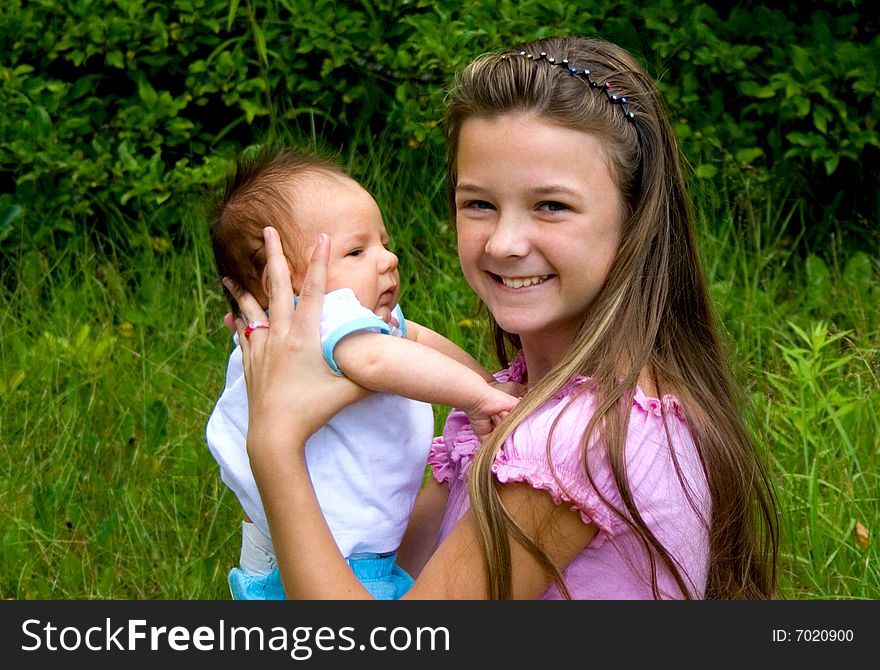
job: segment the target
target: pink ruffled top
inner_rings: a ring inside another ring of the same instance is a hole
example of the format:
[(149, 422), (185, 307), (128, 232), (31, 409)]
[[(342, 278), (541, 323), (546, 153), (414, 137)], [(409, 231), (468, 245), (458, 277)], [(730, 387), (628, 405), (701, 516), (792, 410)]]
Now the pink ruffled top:
[[(565, 504), (599, 530), (590, 543), (568, 566), (562, 575), (574, 599), (652, 599), (650, 563), (636, 535), (603, 499), (623, 510), (602, 443), (592, 440), (587, 456), (593, 483), (586, 476), (581, 462), (580, 442), (596, 404), (593, 392), (577, 392), (588, 380), (580, 376), (570, 382), (546, 404), (526, 419), (505, 442), (492, 467), (499, 482), (522, 482), (549, 493), (557, 504)], [(642, 518), (677, 562), (693, 597), (704, 597), (708, 560), (708, 521), (710, 517), (710, 499), (702, 467), (677, 399), (669, 394), (660, 399), (648, 397), (638, 388), (632, 403), (625, 457), (628, 480)], [(465, 474), (480, 443), (463, 411), (453, 410), (448, 416), (442, 436), (435, 438), (428, 458), (435, 480), (448, 483), (450, 494), (440, 532), (441, 542), (469, 507)], [(683, 596), (671, 574), (658, 564), (658, 584), (663, 598), (679, 598)], [(507, 369), (495, 375), (498, 380), (522, 382), (525, 377), (525, 362), (520, 354)], [(541, 599), (561, 599), (558, 588), (552, 583)], [(664, 415), (671, 440), (667, 440)], [(551, 435), (550, 428), (558, 418), (558, 422)]]

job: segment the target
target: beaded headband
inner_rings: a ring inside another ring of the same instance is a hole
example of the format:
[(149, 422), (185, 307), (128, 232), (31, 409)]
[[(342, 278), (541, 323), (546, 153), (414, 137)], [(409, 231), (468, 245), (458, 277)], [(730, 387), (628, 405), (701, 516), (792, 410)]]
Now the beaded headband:
[(629, 100), (626, 96), (620, 96), (612, 92), (612, 84), (608, 81), (600, 83), (591, 78), (591, 72), (587, 67), (581, 68), (570, 64), (567, 58), (559, 60), (542, 52), (537, 56), (527, 52), (524, 49), (515, 54), (504, 54), (501, 58), (506, 59), (511, 55), (524, 57), (535, 61), (546, 60), (549, 64), (564, 67), (568, 72), (577, 77), (586, 81), (591, 88), (597, 88), (601, 89), (612, 104), (616, 104), (620, 106), (625, 116), (629, 121), (633, 121), (635, 117), (634, 113), (627, 108)]

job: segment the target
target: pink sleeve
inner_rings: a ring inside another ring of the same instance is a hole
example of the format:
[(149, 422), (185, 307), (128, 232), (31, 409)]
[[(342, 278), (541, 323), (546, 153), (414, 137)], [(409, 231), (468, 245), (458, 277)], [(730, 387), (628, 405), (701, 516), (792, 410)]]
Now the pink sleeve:
[[(457, 409), (452, 409), (449, 414), (445, 423), (442, 436), (434, 438), (429, 454), (428, 463), (431, 467), (434, 479), (439, 483), (447, 483), (455, 477), (462, 478), (467, 464), (480, 447), (480, 440), (475, 434), (465, 413)], [(501, 382), (512, 381), (521, 382), (525, 374), (525, 363), (521, 353), (510, 364), (508, 368), (494, 373), (495, 379)]]
[[(625, 531), (626, 524), (614, 509), (624, 509), (603, 445), (593, 438), (587, 450), (590, 478), (583, 467), (582, 444), (585, 429), (596, 408), (592, 392), (575, 392), (582, 382), (578, 379), (553, 400), (526, 419), (506, 442), (492, 467), (500, 482), (522, 482), (551, 494), (556, 504), (568, 504), (572, 510), (578, 512), (585, 523), (595, 524), (599, 529), (593, 546), (598, 547), (607, 539)], [(638, 388), (633, 399), (625, 450), (627, 477), (637, 505), (646, 517), (660, 515), (670, 508), (669, 498), (681, 488), (680, 478), (671, 459), (663, 417), (667, 416), (678, 456), (678, 465), (698, 498), (703, 480), (701, 466), (677, 401), (672, 395), (661, 399), (649, 398)]]
[(431, 467), (433, 476), (438, 483), (448, 482), (461, 470), (462, 462), (468, 460), (480, 446), (479, 440), (473, 432), (466, 414), (460, 410), (453, 409), (449, 414), (445, 423), (442, 436), (434, 437), (428, 458), (428, 463)]
[(433, 438), (427, 461), (431, 468), (434, 479), (439, 483), (448, 483), (452, 476), (452, 469), (446, 449), (445, 439), (442, 435)]
[[(591, 481), (583, 468), (581, 454), (581, 442), (586, 424), (593, 411), (592, 397), (587, 394), (550, 403), (536, 412), (514, 431), (496, 458), (493, 469), (499, 482), (521, 482), (549, 493), (556, 504), (566, 504), (581, 517), (585, 524), (594, 524), (599, 530), (592, 544), (596, 548), (620, 531), (620, 522), (604, 498), (617, 507), (620, 503), (602, 447), (591, 442), (589, 449)], [(557, 423), (551, 435), (551, 428), (557, 419)], [(569, 410), (561, 411), (570, 404)]]

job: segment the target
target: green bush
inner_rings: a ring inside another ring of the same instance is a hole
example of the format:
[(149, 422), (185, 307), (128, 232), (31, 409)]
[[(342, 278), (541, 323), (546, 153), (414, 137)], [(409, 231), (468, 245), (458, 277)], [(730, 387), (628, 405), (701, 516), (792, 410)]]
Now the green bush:
[(877, 19), (863, 15), (857, 2), (833, 0), (794, 4), (787, 13), (746, 2), (723, 9), (690, 0), (658, 0), (647, 5), (610, 0), (575, 3), (553, 0), (436, 3), (428, 0), (365, 0), (344, 3), (331, 0), (93, 0), (6, 2), (0, 13), (0, 98), (5, 112), (0, 120), (0, 254), (23, 247), (63, 248), (71, 234), (138, 244), (167, 244), (177, 231), (180, 206), (221, 175), (224, 152), (264, 134), (309, 136), (352, 151), (367, 151), (377, 132), (390, 135), (403, 151), (442, 152), (441, 118), (444, 86), (453, 72), (478, 53), (547, 34), (573, 32), (595, 34), (623, 44), (645, 59), (671, 103), (681, 138), (697, 178), (747, 182), (753, 194), (817, 203), (806, 208), (810, 248), (835, 225), (845, 231), (863, 230), (876, 220), (876, 170), (878, 166)]

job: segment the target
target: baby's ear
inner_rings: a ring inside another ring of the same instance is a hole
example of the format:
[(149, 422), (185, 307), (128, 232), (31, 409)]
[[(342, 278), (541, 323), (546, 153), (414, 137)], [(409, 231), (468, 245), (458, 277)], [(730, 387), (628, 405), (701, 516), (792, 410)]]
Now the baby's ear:
[(268, 268), (264, 268), (261, 278), (260, 287), (260, 295), (254, 296), (265, 310), (268, 308), (269, 284), (269, 277)]
[[(265, 267), (262, 274), (261, 281), (261, 296), (256, 296), (261, 304), (262, 306), (268, 306), (269, 287), (269, 276), (268, 267)], [(299, 279), (295, 273), (291, 271), (290, 278), (294, 294), (298, 296), (300, 292), (300, 283)], [(290, 266), (290, 262), (288, 260), (288, 266)]]

